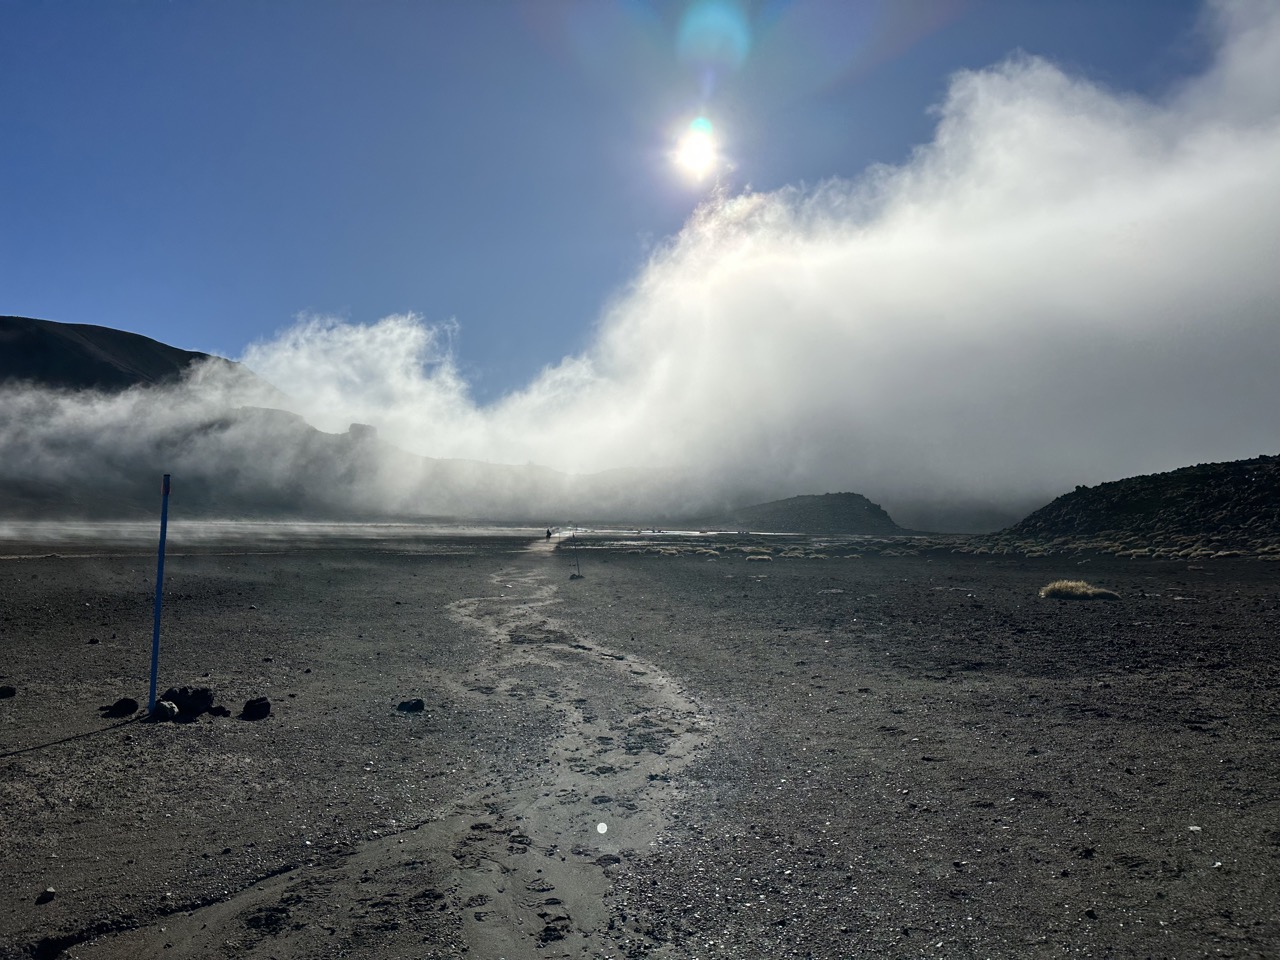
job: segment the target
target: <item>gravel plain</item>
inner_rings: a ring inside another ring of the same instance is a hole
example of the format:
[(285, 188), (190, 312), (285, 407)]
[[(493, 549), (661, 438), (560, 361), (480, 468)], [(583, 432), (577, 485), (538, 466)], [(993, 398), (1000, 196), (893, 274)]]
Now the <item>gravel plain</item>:
[[(1105, 558), (996, 558), (935, 551), (888, 557), (852, 540), (733, 536), (580, 537), (576, 547), (518, 536), (399, 536), (385, 540), (177, 546), (168, 559), (160, 686), (209, 686), (234, 715), (249, 697), (269, 696), (273, 712), (263, 721), (203, 715), (188, 723), (104, 718), (98, 707), (147, 692), (154, 557), (140, 546), (7, 544), (0, 551), (0, 684), (14, 689), (0, 704), (0, 957), (808, 957), (1269, 957), (1280, 955), (1280, 565), (1238, 559), (1189, 563)], [(1038, 588), (1061, 577), (1082, 578), (1120, 594), (1116, 602), (1040, 600)], [(421, 712), (396, 709), (420, 697)]]

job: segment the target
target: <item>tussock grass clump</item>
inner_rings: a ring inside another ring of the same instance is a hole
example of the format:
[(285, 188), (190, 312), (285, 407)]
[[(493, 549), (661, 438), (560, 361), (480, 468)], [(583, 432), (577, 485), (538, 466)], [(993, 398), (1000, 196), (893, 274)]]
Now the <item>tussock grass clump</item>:
[(1111, 590), (1094, 586), (1083, 580), (1071, 580), (1061, 579), (1044, 586), (1039, 592), (1040, 598), (1047, 598), (1081, 600), (1097, 599), (1108, 600), (1116, 600), (1120, 599), (1119, 595)]

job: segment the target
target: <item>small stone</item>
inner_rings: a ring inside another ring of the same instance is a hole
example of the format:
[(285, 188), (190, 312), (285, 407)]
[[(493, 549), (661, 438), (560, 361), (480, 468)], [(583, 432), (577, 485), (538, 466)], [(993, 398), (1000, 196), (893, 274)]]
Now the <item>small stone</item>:
[(6, 699), (16, 696), (16, 688), (10, 685), (2, 685), (0, 688), (0, 699)]
[(179, 708), (175, 703), (165, 700), (158, 700), (155, 705), (151, 713), (152, 719), (159, 721), (170, 721), (176, 719), (179, 714)]
[(397, 710), (403, 712), (422, 712), (425, 708), (425, 701), (421, 698), (416, 698), (403, 701), (398, 705)]
[(56, 897), (56, 890), (52, 887), (48, 887), (37, 897), (35, 902), (38, 904), (45, 904), (51, 902)]

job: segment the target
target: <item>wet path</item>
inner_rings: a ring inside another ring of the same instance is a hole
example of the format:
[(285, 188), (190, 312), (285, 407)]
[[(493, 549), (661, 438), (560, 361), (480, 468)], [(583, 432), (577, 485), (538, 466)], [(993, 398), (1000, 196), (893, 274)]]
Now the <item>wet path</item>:
[(610, 919), (606, 904), (609, 870), (626, 858), (640, 855), (678, 811), (680, 799), (672, 784), (710, 733), (709, 724), (677, 684), (654, 665), (619, 654), (589, 637), (578, 635), (554, 617), (556, 590), (547, 560), (556, 555), (539, 543), (524, 562), (495, 576), (496, 595), (466, 599), (453, 605), (454, 616), (489, 636), (493, 654), (487, 686), (490, 696), (522, 696), (555, 715), (555, 726), (530, 774), (517, 779), (503, 778), (479, 800), (488, 816), (460, 842), (455, 883), (484, 905), (463, 915), (467, 943), (485, 956), (523, 956), (531, 945), (563, 944), (565, 956), (583, 956), (604, 950)]

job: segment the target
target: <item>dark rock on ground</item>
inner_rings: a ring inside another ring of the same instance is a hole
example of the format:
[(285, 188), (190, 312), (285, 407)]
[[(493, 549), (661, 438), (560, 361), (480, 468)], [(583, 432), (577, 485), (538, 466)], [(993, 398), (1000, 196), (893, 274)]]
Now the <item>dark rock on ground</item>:
[(264, 719), (271, 713), (271, 702), (266, 696), (249, 699), (245, 702), (240, 715), (242, 719), (254, 721)]
[(157, 701), (151, 713), (152, 720), (161, 721), (168, 721), (177, 719), (179, 715), (179, 710), (176, 704), (162, 699)]
[(403, 701), (398, 705), (397, 710), (404, 712), (422, 712), (425, 708), (425, 701), (421, 698), (416, 698)]
[(136, 699), (128, 697), (122, 697), (113, 703), (99, 708), (105, 718), (121, 718), (130, 716), (138, 711), (140, 705)]
[(16, 696), (16, 688), (10, 685), (0, 686), (0, 699), (6, 699)]
[(180, 688), (168, 688), (160, 698), (177, 706), (180, 719), (191, 720), (211, 710), (213, 706), (214, 694), (210, 688), (204, 687), (195, 688), (184, 686)]

